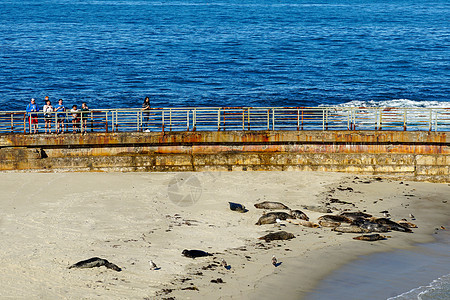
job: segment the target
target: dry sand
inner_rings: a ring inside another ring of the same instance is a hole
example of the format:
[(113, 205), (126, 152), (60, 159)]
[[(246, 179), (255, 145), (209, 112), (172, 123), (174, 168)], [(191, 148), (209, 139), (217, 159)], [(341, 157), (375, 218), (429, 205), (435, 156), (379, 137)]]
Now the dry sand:
[[(333, 270), (360, 255), (411, 247), (416, 243), (430, 242), (437, 227), (448, 225), (450, 218), (448, 198), (450, 186), (446, 184), (403, 182), (337, 173), (303, 172), (205, 172), (193, 173), (0, 173), (1, 196), (0, 231), (2, 239), (0, 246), (1, 269), (0, 276), (0, 294), (2, 298), (21, 299), (39, 298), (52, 299), (193, 299), (298, 299), (314, 288), (318, 281)], [(347, 209), (354, 211), (364, 211), (382, 217), (381, 211), (388, 210), (393, 220), (406, 219), (412, 213), (419, 228), (412, 233), (390, 232), (387, 240), (372, 242), (352, 240), (353, 234), (338, 234), (329, 228), (309, 228), (288, 223), (280, 227), (273, 225), (254, 225), (264, 210), (254, 209), (253, 204), (263, 201), (280, 201), (294, 209), (301, 209), (315, 222), (322, 213), (302, 209), (302, 205), (322, 205), (332, 199), (339, 199), (353, 204), (330, 203), (334, 213)], [(121, 267), (123, 271), (117, 272), (104, 267), (85, 269), (67, 269), (72, 264), (93, 257), (105, 258)], [(293, 233), (297, 237), (289, 241), (263, 242), (258, 237), (281, 229)], [(182, 257), (182, 249), (199, 249), (211, 252), (215, 256), (193, 259)], [(241, 203), (250, 210), (246, 213), (240, 213), (229, 210), (228, 201)], [(272, 254), (282, 263), (277, 268), (271, 265)], [(217, 265), (223, 257), (230, 266), (229, 270)], [(153, 260), (161, 269), (151, 271), (148, 260)], [(225, 283), (211, 283), (219, 278)]]

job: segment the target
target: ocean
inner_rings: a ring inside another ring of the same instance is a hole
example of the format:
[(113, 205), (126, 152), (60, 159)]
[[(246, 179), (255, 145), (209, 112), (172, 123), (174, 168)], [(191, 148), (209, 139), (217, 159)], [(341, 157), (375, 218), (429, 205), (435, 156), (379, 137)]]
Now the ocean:
[(364, 256), (359, 259), (348, 264), (334, 272), (323, 280), (316, 289), (307, 296), (306, 300), (350, 299), (425, 300), (450, 300), (450, 256), (449, 252), (450, 240), (450, 231), (440, 231), (435, 242), (427, 244), (421, 244), (410, 250), (399, 250), (388, 253), (380, 253)]
[(449, 106), (450, 78), (450, 3), (446, 0), (214, 0), (116, 0), (1, 0), (0, 5), (0, 110), (23, 110), (31, 98), (36, 98), (39, 105), (43, 105), (44, 96), (49, 96), (53, 104), (61, 97), (68, 106), (86, 101), (91, 109), (140, 107), (145, 96), (149, 96), (153, 107), (216, 106), (270, 106), (367, 105), (436, 107)]

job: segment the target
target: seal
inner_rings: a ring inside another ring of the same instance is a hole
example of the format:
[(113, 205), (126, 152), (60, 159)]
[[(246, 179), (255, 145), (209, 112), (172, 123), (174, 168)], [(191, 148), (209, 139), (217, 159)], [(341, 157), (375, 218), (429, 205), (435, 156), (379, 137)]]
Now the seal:
[(275, 240), (288, 240), (294, 238), (295, 238), (294, 234), (286, 232), (287, 231), (276, 231), (278, 232), (270, 233), (268, 234), (259, 238), (259, 239), (264, 240), (267, 242)]
[(339, 222), (330, 221), (324, 220), (320, 220), (317, 222), (321, 225), (319, 226), (326, 227), (334, 227), (332, 228), (340, 226), (342, 224)]
[(200, 257), (211, 256), (213, 255), (209, 253), (201, 250), (188, 250), (186, 249), (182, 251), (182, 255), (186, 256), (187, 257), (195, 259), (195, 258)]
[(318, 220), (326, 221), (328, 222), (351, 223), (351, 220), (348, 218), (344, 216), (338, 215), (323, 215), (318, 218)]
[(276, 219), (283, 220), (290, 219), (294, 219), (296, 218), (287, 213), (283, 212), (270, 212), (260, 217), (256, 224), (256, 225), (271, 224), (277, 223)]
[(378, 234), (372, 234), (368, 235), (363, 235), (355, 237), (352, 238), (356, 240), (372, 241), (383, 240), (387, 239), (387, 236), (382, 235)]
[(364, 219), (372, 217), (372, 215), (362, 212), (344, 212), (339, 215), (347, 218), (351, 220), (361, 219), (362, 218)]
[(405, 227), (410, 228), (418, 228), (417, 225), (410, 222), (405, 219), (403, 219), (397, 222), (397, 223)]
[(378, 224), (385, 225), (389, 230), (393, 230), (403, 232), (411, 232), (413, 231), (409, 228), (399, 224), (399, 223), (396, 222), (386, 218), (371, 218), (370, 221)]
[(387, 226), (380, 224), (372, 222), (366, 220), (366, 221), (358, 225), (356, 225), (363, 229), (368, 230), (368, 232), (385, 232), (389, 231), (389, 228)]
[(309, 221), (309, 217), (306, 214), (299, 210), (290, 210), (289, 214), (294, 217), (298, 219), (303, 219), (301, 220)]
[(254, 204), (255, 207), (259, 209), (290, 209), (287, 206), (279, 202), (265, 201), (260, 203)]
[(349, 226), (339, 226), (332, 229), (334, 231), (344, 233), (366, 233), (370, 232), (368, 230), (355, 225), (351, 225)]
[(97, 257), (96, 257), (91, 258), (86, 260), (80, 261), (68, 267), (69, 269), (74, 268), (90, 268), (104, 266), (107, 268), (120, 272), (121, 268), (114, 264), (109, 262), (108, 260)]
[(293, 224), (297, 225), (301, 225), (307, 227), (313, 228), (317, 228), (320, 227), (319, 224), (314, 223), (310, 221), (307, 221), (300, 219), (291, 220), (293, 219), (287, 219), (286, 221)]
[(245, 207), (244, 205), (237, 203), (229, 202), (229, 205), (231, 210), (239, 212), (244, 213), (248, 211)]
[(311, 211), (317, 212), (320, 213), (329, 213), (333, 212), (329, 208), (321, 206), (307, 205), (302, 205), (301, 207), (304, 209)]

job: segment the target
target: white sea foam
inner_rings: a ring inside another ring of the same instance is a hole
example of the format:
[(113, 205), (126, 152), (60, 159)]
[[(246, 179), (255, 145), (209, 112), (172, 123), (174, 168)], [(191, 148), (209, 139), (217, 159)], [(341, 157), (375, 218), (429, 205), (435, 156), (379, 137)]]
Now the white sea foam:
[(415, 288), (409, 291), (394, 297), (388, 298), (388, 300), (411, 300), (415, 299), (420, 300), (438, 300), (450, 299), (450, 274), (447, 274), (433, 281), (428, 285)]
[(322, 106), (345, 107), (383, 107), (416, 108), (450, 108), (450, 102), (430, 101), (418, 101), (406, 99), (392, 99), (394, 100), (378, 101), (371, 100), (365, 101), (352, 101), (344, 103), (337, 105), (320, 105)]

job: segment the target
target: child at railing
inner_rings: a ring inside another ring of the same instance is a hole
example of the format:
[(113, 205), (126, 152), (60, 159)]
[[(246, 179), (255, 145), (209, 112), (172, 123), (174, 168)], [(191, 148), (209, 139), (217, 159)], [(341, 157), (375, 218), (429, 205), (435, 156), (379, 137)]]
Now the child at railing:
[(72, 125), (73, 133), (76, 133), (78, 131), (79, 125), (79, 120), (80, 122), (79, 115), (79, 110), (77, 109), (77, 105), (73, 105), (71, 110), (70, 110), (72, 117)]

